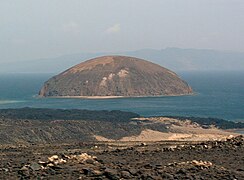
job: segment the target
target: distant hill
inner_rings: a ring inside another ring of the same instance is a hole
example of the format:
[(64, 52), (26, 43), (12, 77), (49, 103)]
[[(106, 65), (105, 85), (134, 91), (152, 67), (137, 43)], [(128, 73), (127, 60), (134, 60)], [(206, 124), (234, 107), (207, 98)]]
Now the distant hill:
[(92, 59), (91, 59), (76, 65), (60, 74), (53, 77), (46, 82), (40, 92), (40, 96), (46, 97), (49, 96), (79, 96), (92, 97), (97, 96), (114, 97), (123, 96), (127, 97), (136, 96), (151, 96), (174, 95), (182, 95), (191, 94), (192, 90), (186, 82), (181, 79), (177, 74), (163, 67), (145, 60), (127, 56), (104, 56)]
[(195, 70), (208, 71), (214, 70), (221, 71), (244, 71), (244, 53), (211, 50), (199, 49), (191, 49), (169, 48), (160, 50), (148, 49), (144, 49), (136, 51), (100, 53), (85, 53), (66, 55), (54, 58), (31, 60), (33, 61), (26, 61), (7, 63), (0, 63), (0, 73), (13, 72), (25, 72), (32, 73), (30, 72), (43, 73), (58, 73), (72, 66), (88, 59), (94, 58), (99, 56), (108, 55), (118, 55), (133, 56), (139, 58), (146, 59), (177, 72), (182, 71), (191, 71)]

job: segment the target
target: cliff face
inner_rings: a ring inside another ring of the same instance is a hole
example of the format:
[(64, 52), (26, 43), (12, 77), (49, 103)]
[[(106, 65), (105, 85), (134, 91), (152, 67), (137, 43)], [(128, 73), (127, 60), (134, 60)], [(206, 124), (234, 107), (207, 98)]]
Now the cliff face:
[(105, 56), (103, 57), (95, 58), (79, 64), (48, 80), (44, 85), (39, 94), (41, 97), (56, 96), (130, 96), (148, 96), (171, 95), (183, 95), (192, 93), (192, 90), (188, 84), (182, 80), (173, 72), (160, 66), (144, 60), (132, 57), (118, 56)]

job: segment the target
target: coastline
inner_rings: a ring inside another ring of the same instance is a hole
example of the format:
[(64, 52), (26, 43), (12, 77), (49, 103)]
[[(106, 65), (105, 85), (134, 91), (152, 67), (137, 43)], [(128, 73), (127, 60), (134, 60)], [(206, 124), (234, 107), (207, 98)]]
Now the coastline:
[(154, 98), (163, 97), (173, 97), (186, 96), (190, 96), (197, 95), (197, 93), (192, 93), (188, 94), (183, 94), (173, 95), (175, 94), (169, 95), (157, 95), (153, 96), (155, 95), (149, 96), (41, 96), (39, 95), (36, 97), (41, 98), (55, 98), (59, 99), (57, 98), (70, 99), (113, 99), (130, 98), (152, 98), (156, 97)]
[[(191, 118), (183, 117), (179, 118), (175, 117), (143, 117), (138, 114), (132, 112), (99, 110), (101, 111), (90, 110), (68, 109), (70, 110), (58, 109), (26, 108), (20, 109), (10, 109), (0, 110), (0, 117), (1, 115), (0, 123), (3, 128), (2, 130), (2, 134), (9, 134), (0, 144), (16, 142), (24, 142), (27, 144), (30, 142), (40, 143), (47, 142), (53, 142), (54, 138), (56, 143), (64, 142), (95, 141), (169, 141), (173, 141), (177, 140), (182, 141), (201, 141), (222, 139), (238, 135), (234, 130), (243, 128), (244, 123), (238, 124), (225, 120), (206, 118)], [(43, 133), (48, 134), (48, 136), (43, 136)], [(40, 131), (36, 130), (38, 129), (43, 129)], [(73, 129), (78, 129), (75, 131), (71, 130)], [(28, 135), (32, 133), (32, 137)], [(93, 130), (89, 131), (91, 127)]]

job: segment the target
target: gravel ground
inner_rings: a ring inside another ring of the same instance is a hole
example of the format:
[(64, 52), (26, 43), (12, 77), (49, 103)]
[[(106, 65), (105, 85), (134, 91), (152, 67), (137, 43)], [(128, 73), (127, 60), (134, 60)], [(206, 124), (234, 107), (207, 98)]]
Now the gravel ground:
[(239, 136), (225, 141), (197, 142), (144, 142), (129, 142), (97, 143), (89, 142), (85, 143), (65, 144), (51, 145), (53, 144), (24, 146), (14, 146), (6, 145), (0, 147), (0, 179), (244, 179), (244, 142), (243, 137)]

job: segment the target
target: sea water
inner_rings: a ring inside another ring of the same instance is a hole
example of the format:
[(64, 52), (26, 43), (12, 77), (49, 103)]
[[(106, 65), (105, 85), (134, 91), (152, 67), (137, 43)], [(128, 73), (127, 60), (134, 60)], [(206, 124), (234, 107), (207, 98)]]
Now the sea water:
[(78, 99), (46, 98), (39, 98), (37, 95), (44, 82), (54, 75), (52, 74), (0, 74), (0, 109), (11, 108), (31, 107), (38, 108), (53, 108), (76, 109), (101, 110), (119, 110), (136, 112), (143, 116), (159, 116), (163, 115), (186, 116), (209, 117), (221, 118), (229, 120), (240, 121), (244, 121), (244, 72), (180, 72), (180, 76), (190, 84), (195, 93), (194, 95), (169, 97), (153, 97), (133, 98), (111, 99)]

